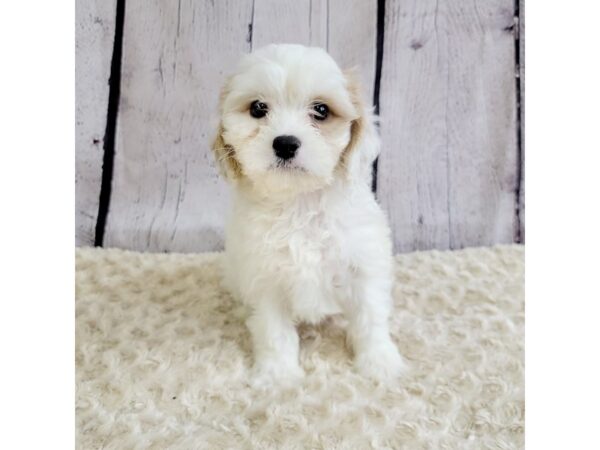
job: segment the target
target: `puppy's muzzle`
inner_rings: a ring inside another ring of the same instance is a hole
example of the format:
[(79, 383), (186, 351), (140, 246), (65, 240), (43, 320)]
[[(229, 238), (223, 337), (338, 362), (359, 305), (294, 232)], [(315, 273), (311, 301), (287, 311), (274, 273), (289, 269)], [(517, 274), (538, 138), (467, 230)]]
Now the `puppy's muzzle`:
[(292, 159), (296, 155), (297, 151), (301, 144), (300, 140), (294, 136), (285, 135), (276, 137), (273, 141), (273, 147), (275, 155), (282, 160), (287, 160)]

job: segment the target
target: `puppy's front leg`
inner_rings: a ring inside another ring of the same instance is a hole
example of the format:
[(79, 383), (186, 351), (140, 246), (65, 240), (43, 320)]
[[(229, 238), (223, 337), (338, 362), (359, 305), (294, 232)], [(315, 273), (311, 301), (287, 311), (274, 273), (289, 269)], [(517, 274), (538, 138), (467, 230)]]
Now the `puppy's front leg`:
[(379, 380), (388, 380), (398, 376), (402, 373), (405, 365), (402, 357), (390, 337), (388, 321), (391, 308), (391, 298), (386, 280), (369, 279), (357, 280), (354, 288), (354, 292), (352, 300), (346, 309), (346, 314), (349, 324), (347, 337), (354, 351), (356, 369), (365, 376)]
[(298, 381), (304, 374), (298, 363), (299, 351), (299, 339), (294, 323), (279, 301), (268, 301), (264, 300), (255, 306), (253, 313), (246, 323), (252, 336), (254, 355), (254, 363), (252, 385), (258, 388), (269, 388), (275, 383), (279, 384), (290, 385)]

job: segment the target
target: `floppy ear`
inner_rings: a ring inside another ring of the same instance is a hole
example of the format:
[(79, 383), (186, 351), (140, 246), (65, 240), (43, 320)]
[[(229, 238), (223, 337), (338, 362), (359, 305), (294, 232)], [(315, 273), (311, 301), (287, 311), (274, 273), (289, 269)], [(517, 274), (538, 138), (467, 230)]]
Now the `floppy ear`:
[(224, 131), (222, 123), (221, 125), (220, 123), (217, 134), (212, 147), (217, 163), (221, 172), (225, 178), (231, 181), (236, 180), (242, 177), (242, 170), (241, 166), (236, 158), (235, 149), (230, 145), (225, 143), (223, 136)]
[[(231, 181), (236, 180), (242, 177), (242, 169), (239, 162), (236, 158), (235, 149), (230, 145), (225, 142), (223, 134), (225, 130), (222, 123), (220, 123), (218, 128), (217, 135), (213, 143), (212, 148), (220, 171), (226, 179)], [(223, 103), (230, 90), (231, 77), (227, 78), (219, 98), (219, 113), (223, 115)]]
[(346, 176), (350, 179), (366, 181), (370, 185), (372, 181), (372, 165), (379, 153), (380, 149), (380, 142), (375, 125), (376, 120), (371, 107), (367, 107), (363, 98), (362, 90), (355, 70), (349, 70), (344, 72), (347, 83), (347, 88), (354, 106), (357, 112), (358, 117), (351, 122), (350, 129), (350, 140), (341, 157), (341, 162), (346, 171)]

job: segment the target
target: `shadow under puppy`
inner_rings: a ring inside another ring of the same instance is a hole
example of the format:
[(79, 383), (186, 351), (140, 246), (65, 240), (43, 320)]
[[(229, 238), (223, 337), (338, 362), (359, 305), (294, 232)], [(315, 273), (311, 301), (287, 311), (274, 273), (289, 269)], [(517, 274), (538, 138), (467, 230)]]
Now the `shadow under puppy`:
[(359, 87), (351, 73), (341, 71), (333, 59), (322, 49), (288, 44), (267, 46), (244, 57), (234, 75), (228, 78), (221, 95), (219, 131), (214, 144), (214, 151), (222, 172), (233, 186), (233, 211), (226, 230), (224, 281), (232, 295), (250, 307), (252, 312), (247, 322), (252, 337), (254, 354), (253, 384), (257, 386), (269, 386), (276, 382), (288, 384), (296, 382), (303, 374), (298, 362), (299, 340), (295, 324), (301, 321), (316, 323), (328, 315), (343, 313), (348, 321), (348, 340), (354, 352), (356, 370), (372, 379), (389, 379), (400, 374), (404, 363), (389, 335), (388, 320), (392, 305), (391, 293), (393, 260), (390, 233), (385, 216), (370, 189), (372, 164), (380, 147), (372, 113), (363, 104)]

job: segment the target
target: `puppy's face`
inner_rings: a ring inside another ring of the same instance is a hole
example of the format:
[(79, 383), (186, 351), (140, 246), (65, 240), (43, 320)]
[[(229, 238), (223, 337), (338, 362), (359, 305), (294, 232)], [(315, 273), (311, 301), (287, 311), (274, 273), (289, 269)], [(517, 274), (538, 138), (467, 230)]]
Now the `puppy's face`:
[(215, 145), (216, 155), (229, 177), (248, 179), (253, 188), (265, 195), (285, 195), (314, 190), (331, 183), (344, 164), (344, 156), (359, 130), (361, 111), (354, 88), (333, 60), (324, 50), (296, 45), (270, 45), (243, 58), (236, 74), (228, 80), (221, 97), (221, 125)]

